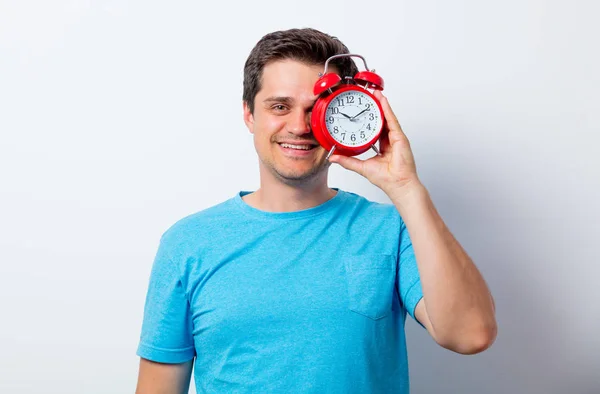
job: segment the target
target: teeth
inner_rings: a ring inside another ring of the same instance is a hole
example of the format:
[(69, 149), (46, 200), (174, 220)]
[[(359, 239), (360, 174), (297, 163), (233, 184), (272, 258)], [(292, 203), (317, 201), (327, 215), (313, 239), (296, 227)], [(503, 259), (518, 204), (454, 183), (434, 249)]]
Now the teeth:
[(282, 142), (281, 146), (285, 148), (297, 149), (304, 150), (308, 150), (312, 149), (312, 146), (310, 145), (295, 145), (283, 143)]

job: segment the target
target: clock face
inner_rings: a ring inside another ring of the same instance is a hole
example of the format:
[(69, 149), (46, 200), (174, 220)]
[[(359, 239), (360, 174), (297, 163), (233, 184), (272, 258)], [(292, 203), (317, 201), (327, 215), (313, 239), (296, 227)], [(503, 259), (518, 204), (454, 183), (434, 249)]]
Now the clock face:
[(332, 99), (325, 111), (325, 124), (330, 135), (340, 144), (353, 147), (361, 146), (372, 140), (381, 127), (382, 123), (382, 115), (377, 104), (373, 98), (364, 92), (357, 90), (350, 90), (341, 93)]

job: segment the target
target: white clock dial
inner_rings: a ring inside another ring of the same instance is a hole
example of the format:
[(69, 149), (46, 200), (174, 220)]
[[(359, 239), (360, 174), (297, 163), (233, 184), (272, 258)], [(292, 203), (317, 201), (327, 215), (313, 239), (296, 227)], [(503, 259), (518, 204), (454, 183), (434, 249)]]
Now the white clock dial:
[(376, 103), (368, 94), (360, 91), (345, 91), (336, 96), (328, 105), (325, 112), (325, 121), (328, 132), (339, 144), (354, 147), (364, 145), (374, 137), (376, 133), (380, 128), (382, 123), (382, 116)]

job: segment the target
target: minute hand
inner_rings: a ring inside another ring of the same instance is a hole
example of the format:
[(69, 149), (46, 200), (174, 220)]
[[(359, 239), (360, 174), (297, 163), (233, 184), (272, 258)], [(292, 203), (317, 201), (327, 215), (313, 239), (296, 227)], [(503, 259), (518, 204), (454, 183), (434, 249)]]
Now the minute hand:
[(351, 118), (349, 119), (351, 120), (355, 119), (357, 117), (368, 110), (368, 109), (369, 108), (365, 109), (360, 112)]

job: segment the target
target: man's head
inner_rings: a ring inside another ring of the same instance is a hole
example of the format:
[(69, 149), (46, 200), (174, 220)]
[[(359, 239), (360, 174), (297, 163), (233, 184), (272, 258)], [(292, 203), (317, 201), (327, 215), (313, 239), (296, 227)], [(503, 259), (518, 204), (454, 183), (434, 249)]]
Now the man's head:
[[(337, 54), (349, 53), (348, 48), (336, 38), (314, 29), (307, 28), (274, 32), (264, 36), (252, 50), (245, 64), (243, 90), (244, 120), (249, 129), (254, 135), (255, 146), (260, 160), (261, 170), (267, 170), (279, 180), (290, 184), (310, 179), (323, 172), (327, 168), (326, 153), (317, 143), (310, 128), (310, 118), (312, 107), (316, 98), (312, 91), (326, 60), (330, 57)], [(348, 57), (331, 60), (329, 71), (334, 71), (343, 76), (354, 76), (358, 70), (354, 62)], [(301, 150), (294, 147), (286, 144), (303, 145)], [(305, 150), (309, 144), (311, 149)]]
[[(337, 38), (311, 28), (303, 28), (272, 32), (261, 38), (252, 50), (245, 64), (244, 70), (243, 93), (243, 101), (248, 104), (250, 111), (254, 112), (254, 100), (261, 87), (261, 81), (264, 67), (269, 63), (281, 60), (293, 60), (310, 65), (319, 65), (323, 66), (327, 59), (333, 55), (349, 53), (348, 48)], [(358, 71), (354, 62), (348, 57), (333, 59), (330, 63), (342, 76), (354, 76)]]

